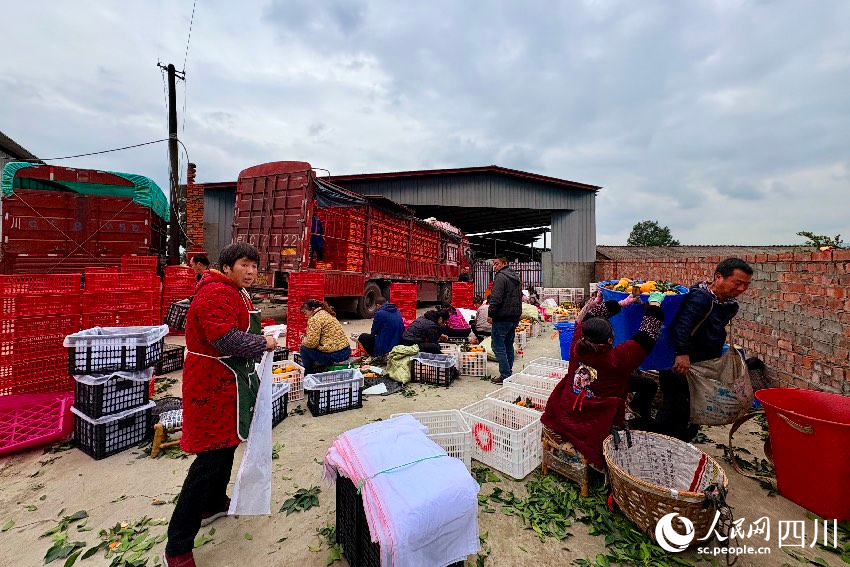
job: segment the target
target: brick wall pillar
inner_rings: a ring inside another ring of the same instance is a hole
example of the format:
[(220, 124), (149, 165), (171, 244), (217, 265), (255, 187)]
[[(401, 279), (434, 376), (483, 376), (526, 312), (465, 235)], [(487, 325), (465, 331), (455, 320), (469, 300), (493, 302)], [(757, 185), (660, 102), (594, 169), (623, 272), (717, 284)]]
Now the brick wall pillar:
[(194, 180), (195, 174), (195, 165), (190, 163), (188, 169), (186, 193), (186, 219), (188, 246), (188, 252), (200, 252), (204, 250), (204, 188), (202, 184), (196, 184)]

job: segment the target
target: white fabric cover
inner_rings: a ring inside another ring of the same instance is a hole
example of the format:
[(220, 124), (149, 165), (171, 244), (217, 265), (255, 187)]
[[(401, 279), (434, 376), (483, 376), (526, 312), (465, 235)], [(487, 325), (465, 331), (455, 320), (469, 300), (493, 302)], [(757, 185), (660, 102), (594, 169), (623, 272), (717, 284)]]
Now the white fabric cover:
[[(427, 428), (410, 415), (406, 414), (392, 419), (368, 424), (341, 434), (327, 451), (324, 461), (324, 477), (331, 485), (339, 473), (349, 479), (357, 486), (363, 481), (361, 496), (372, 540), (380, 545), (382, 567), (427, 566), (442, 567), (465, 559), (479, 550), (477, 514), (478, 510), (477, 494), (480, 488), (461, 460), (447, 456), (443, 449), (427, 437)], [(375, 474), (400, 465), (408, 465), (380, 474)]]

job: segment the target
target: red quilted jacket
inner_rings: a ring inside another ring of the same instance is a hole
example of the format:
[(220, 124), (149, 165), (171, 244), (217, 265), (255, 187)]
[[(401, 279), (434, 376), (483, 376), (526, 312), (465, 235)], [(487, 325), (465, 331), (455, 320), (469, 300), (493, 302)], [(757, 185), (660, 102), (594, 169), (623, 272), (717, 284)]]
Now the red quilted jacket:
[(218, 271), (211, 270), (206, 272), (196, 287), (196, 294), (189, 309), (186, 322), (186, 336), (187, 356), (184, 364), (182, 388), (183, 396), (183, 427), (181, 441), (182, 450), (189, 453), (196, 453), (234, 446), (241, 442), (237, 434), (237, 398), (235, 376), (229, 368), (215, 359), (190, 353), (197, 353), (218, 357), (222, 355), (212, 344), (232, 329), (247, 331), (249, 324), (249, 310), (254, 308), (236, 285)]

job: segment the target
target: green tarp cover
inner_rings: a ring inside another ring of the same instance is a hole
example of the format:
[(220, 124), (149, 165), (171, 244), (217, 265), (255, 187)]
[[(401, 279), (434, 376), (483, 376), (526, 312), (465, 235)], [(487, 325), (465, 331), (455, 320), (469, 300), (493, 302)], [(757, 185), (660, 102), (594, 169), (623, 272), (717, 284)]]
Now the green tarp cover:
[[(163, 192), (154, 181), (147, 177), (139, 175), (118, 172), (106, 171), (133, 183), (133, 187), (128, 187), (72, 182), (51, 182), (81, 194), (124, 197), (131, 197), (134, 202), (152, 209), (157, 215), (167, 222), (170, 218), (170, 207)], [(15, 175), (22, 169), (39, 165), (23, 162), (10, 162), (4, 167), (0, 184), (0, 189), (4, 198), (13, 195), (16, 188), (21, 188), (21, 180)]]

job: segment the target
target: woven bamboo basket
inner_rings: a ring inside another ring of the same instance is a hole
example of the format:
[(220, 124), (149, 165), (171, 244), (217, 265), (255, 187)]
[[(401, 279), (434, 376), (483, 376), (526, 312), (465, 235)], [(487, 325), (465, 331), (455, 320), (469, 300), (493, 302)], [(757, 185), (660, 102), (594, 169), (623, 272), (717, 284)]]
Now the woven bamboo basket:
[(728, 485), (728, 478), (718, 462), (694, 446), (674, 438), (648, 432), (632, 431), (632, 448), (627, 447), (625, 434), (621, 434), (620, 448), (615, 448), (612, 435), (603, 442), (603, 452), (608, 468), (615, 500), (624, 514), (651, 538), (655, 541), (655, 527), (659, 520), (667, 514), (675, 512), (691, 521), (698, 538), (704, 536), (712, 526), (716, 509), (711, 506), (704, 507), (705, 497), (703, 490), (711, 484)]

